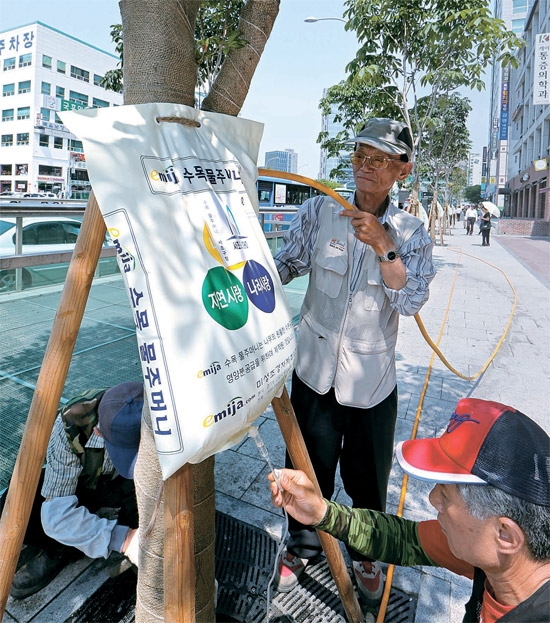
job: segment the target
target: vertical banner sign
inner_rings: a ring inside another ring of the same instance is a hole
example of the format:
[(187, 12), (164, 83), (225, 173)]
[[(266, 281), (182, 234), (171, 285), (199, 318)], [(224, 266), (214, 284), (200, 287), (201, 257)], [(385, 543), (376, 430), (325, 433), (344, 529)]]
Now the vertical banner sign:
[(500, 127), (500, 141), (507, 141), (508, 139), (509, 106), (509, 66), (502, 68), (501, 93)]
[(174, 104), (144, 104), (61, 113), (66, 125), (83, 141), (90, 179), (108, 230), (118, 252), (118, 260), (135, 321), (139, 355), (163, 478), (167, 478), (187, 462), (196, 463), (242, 440), (251, 424), (280, 392), (294, 364), (295, 340), (290, 310), (256, 212), (256, 163), (263, 125), (250, 121)]
[(536, 34), (535, 37), (534, 82), (533, 95), (533, 105), (546, 105), (550, 104), (550, 33)]

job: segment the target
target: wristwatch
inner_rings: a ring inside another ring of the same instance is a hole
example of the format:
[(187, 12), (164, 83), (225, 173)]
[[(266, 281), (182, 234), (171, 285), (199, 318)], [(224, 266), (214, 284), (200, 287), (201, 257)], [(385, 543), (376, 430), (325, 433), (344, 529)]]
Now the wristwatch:
[(382, 255), (379, 255), (378, 258), (380, 262), (392, 262), (396, 261), (397, 258), (400, 257), (399, 253), (395, 250), (389, 250), (386, 254)]

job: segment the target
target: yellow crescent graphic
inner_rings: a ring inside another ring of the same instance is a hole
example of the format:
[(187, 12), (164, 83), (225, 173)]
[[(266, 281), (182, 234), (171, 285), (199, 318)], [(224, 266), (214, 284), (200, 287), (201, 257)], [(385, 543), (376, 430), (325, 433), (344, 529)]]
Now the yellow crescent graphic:
[[(205, 246), (208, 251), (216, 261), (223, 265), (224, 264), (221, 256), (219, 252), (215, 246), (213, 242), (206, 224), (205, 224), (203, 228), (203, 239)], [(237, 270), (243, 267), (247, 263), (244, 261), (227, 267), (228, 270)]]

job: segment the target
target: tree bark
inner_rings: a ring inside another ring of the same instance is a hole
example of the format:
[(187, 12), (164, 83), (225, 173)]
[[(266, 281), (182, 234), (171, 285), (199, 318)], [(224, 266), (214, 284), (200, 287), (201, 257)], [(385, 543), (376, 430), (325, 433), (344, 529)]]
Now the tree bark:
[(119, 3), (122, 18), (124, 45), (124, 84), (123, 91), (125, 104), (138, 104), (156, 102), (171, 102), (183, 104), (193, 107), (195, 103), (195, 89), (197, 78), (197, 64), (195, 56), (194, 30), (200, 0), (123, 0)]

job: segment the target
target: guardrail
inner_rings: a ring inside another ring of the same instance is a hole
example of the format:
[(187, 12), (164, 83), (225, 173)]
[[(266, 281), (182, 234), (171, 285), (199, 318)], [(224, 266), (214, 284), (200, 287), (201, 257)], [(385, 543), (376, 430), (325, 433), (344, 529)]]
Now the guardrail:
[[(0, 257), (0, 271), (15, 271), (15, 291), (23, 290), (23, 278), (22, 273), (23, 269), (71, 262), (72, 251), (32, 253), (22, 253), (22, 236), (23, 218), (28, 217), (60, 216), (67, 217), (82, 217), (87, 203), (79, 200), (35, 199), (0, 199), (0, 220), (4, 217), (16, 219), (16, 243), (13, 255)], [(287, 214), (292, 215), (296, 212), (299, 206), (291, 205), (261, 206), (259, 212), (259, 220), (272, 254), (277, 251), (283, 236), (289, 224), (289, 220), (284, 221), (278, 216)], [(116, 248), (103, 248), (99, 258), (104, 259), (116, 256)]]

